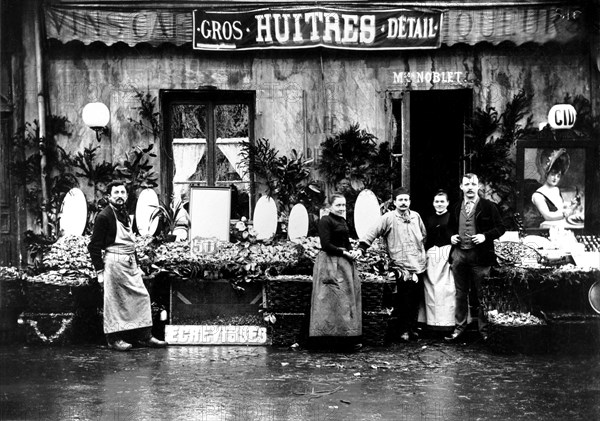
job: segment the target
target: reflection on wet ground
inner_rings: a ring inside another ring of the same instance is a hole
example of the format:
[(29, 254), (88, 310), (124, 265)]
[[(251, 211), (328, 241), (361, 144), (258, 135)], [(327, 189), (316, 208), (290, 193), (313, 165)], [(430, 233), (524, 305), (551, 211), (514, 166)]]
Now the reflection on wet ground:
[(367, 348), (352, 354), (297, 351), (264, 347), (172, 347), (160, 350), (138, 349), (128, 353), (118, 353), (103, 347), (1, 347), (0, 419), (101, 420), (364, 420), (600, 420), (600, 356), (551, 355), (525, 356), (496, 355), (477, 345), (448, 345), (433, 341), (416, 343), (379, 348)]

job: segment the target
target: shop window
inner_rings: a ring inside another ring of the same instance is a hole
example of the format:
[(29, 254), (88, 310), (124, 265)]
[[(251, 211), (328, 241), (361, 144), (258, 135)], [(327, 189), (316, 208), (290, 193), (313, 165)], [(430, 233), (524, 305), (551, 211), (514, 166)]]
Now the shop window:
[(175, 198), (181, 197), (184, 201), (189, 199), (190, 186), (195, 185), (223, 187), (230, 187), (232, 191), (232, 199), (231, 220), (250, 216), (252, 191), (251, 176), (241, 161), (241, 150), (244, 143), (253, 141), (252, 117), (254, 112), (254, 93), (234, 91), (210, 91), (165, 91), (161, 97), (165, 127), (165, 142), (168, 150), (172, 151), (172, 155), (167, 152), (167, 174), (172, 174), (171, 180), (166, 180)]

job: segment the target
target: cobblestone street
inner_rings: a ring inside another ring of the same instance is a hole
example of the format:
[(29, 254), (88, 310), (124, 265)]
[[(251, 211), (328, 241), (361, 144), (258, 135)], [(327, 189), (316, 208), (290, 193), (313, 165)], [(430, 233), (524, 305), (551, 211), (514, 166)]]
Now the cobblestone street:
[(101, 346), (79, 347), (1, 347), (0, 352), (1, 364), (1, 419), (6, 420), (312, 420), (591, 420), (600, 418), (600, 356), (509, 356), (492, 354), (477, 343), (465, 345), (448, 345), (434, 341), (421, 340), (415, 343), (394, 345), (383, 348), (366, 348), (354, 354), (331, 353), (261, 347), (171, 347), (161, 350), (137, 349), (127, 353), (118, 353)]

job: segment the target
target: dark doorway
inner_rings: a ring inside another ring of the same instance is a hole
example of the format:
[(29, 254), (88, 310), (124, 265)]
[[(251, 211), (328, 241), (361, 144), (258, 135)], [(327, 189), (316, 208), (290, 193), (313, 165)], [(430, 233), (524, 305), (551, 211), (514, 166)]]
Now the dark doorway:
[(425, 217), (433, 212), (433, 196), (437, 190), (443, 189), (448, 192), (451, 203), (455, 203), (459, 198), (459, 186), (462, 169), (461, 157), (464, 149), (464, 124), (466, 117), (470, 116), (472, 108), (472, 92), (468, 90), (435, 90), (431, 91), (410, 91), (410, 170), (411, 208)]

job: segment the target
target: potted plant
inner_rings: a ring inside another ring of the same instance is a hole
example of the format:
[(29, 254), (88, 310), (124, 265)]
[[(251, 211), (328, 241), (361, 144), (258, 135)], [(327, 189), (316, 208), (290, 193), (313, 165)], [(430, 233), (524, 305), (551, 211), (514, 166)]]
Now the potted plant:
[(153, 206), (155, 209), (152, 214), (150, 220), (153, 221), (157, 218), (159, 218), (159, 227), (161, 235), (166, 242), (172, 242), (176, 240), (177, 236), (175, 233), (177, 228), (184, 227), (187, 229), (189, 220), (184, 206), (184, 202), (180, 200), (173, 200), (168, 204), (161, 200), (159, 206)]

